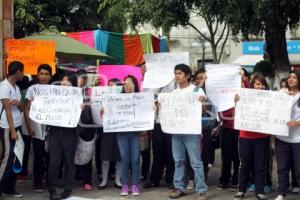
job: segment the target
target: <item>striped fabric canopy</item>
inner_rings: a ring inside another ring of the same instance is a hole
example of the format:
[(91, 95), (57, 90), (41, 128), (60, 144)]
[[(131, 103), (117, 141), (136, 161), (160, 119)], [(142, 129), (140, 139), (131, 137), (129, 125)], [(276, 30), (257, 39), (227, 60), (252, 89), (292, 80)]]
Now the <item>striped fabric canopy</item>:
[(137, 35), (110, 32), (99, 30), (95, 30), (93, 31), (77, 32), (65, 33), (66, 35), (100, 51), (105, 53), (110, 56), (114, 58), (115, 64), (138, 65), (144, 62), (143, 54), (153, 53), (166, 52), (167, 50), (167, 38), (158, 38), (149, 33)]

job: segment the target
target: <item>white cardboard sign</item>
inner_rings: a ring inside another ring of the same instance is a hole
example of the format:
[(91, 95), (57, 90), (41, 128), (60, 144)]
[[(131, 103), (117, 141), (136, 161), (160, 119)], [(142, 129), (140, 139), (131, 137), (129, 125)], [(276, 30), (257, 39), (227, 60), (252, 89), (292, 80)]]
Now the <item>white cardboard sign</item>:
[(269, 134), (276, 135), (284, 136), (288, 136), (288, 129), (287, 122), (290, 121), (291, 113), (292, 101), (292, 97), (286, 93), (280, 92), (262, 90), (248, 89), (242, 88), (240, 91), (240, 99), (236, 105), (234, 124), (235, 129), (242, 130), (250, 131)]
[(150, 93), (133, 93), (111, 94), (107, 93), (103, 95), (103, 105), (104, 109), (103, 122), (103, 128), (104, 132), (122, 132), (135, 131), (152, 130), (154, 127), (154, 117), (155, 113), (154, 102), (154, 94), (149, 92)]
[(33, 89), (33, 93), (34, 99), (31, 104), (30, 112), (29, 117), (34, 121), (41, 124), (56, 126), (65, 127), (76, 127), (79, 121), (81, 113), (81, 106), (83, 102), (82, 90), (81, 88), (65, 86), (47, 85), (36, 85)]
[(163, 132), (173, 134), (201, 134), (202, 130), (202, 121), (201, 123), (202, 115), (202, 107), (197, 94), (193, 93), (189, 93), (182, 95), (174, 93), (159, 93), (158, 100), (160, 104), (159, 112), (159, 116), (160, 122)]

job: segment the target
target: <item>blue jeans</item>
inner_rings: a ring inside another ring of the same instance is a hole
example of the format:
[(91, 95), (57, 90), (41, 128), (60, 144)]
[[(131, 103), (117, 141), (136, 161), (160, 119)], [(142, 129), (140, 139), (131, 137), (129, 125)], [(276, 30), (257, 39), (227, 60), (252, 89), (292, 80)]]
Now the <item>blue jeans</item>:
[(207, 191), (207, 187), (205, 183), (204, 169), (203, 164), (201, 159), (200, 140), (201, 137), (198, 135), (177, 134), (172, 136), (172, 151), (174, 159), (175, 165), (175, 170), (173, 183), (175, 188), (180, 190), (184, 192), (185, 190), (184, 176), (185, 166), (185, 151), (187, 150), (190, 159), (190, 163), (195, 175), (196, 192), (202, 193)]
[(136, 132), (125, 132), (123, 133), (119, 133), (117, 139), (118, 137), (118, 143), (121, 156), (122, 174), (121, 180), (123, 185), (128, 185), (128, 176), (130, 168), (130, 164), (131, 166), (132, 178), (132, 185), (138, 185), (140, 181), (139, 179), (140, 175), (140, 134)]

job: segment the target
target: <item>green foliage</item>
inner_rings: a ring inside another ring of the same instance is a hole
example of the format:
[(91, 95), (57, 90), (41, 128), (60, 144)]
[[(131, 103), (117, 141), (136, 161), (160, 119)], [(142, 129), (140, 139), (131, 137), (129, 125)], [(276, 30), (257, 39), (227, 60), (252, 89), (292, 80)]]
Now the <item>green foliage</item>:
[(228, 8), (234, 12), (228, 12), (226, 17), (226, 21), (230, 24), (233, 34), (237, 34), (242, 33), (245, 39), (248, 40), (249, 38), (249, 34), (253, 34), (255, 35), (262, 34), (266, 31), (276, 31), (276, 29), (282, 29), (286, 30), (288, 26), (292, 29), (297, 27), (299, 25), (300, 15), (300, 0), (240, 0), (228, 0)]
[(130, 11), (130, 4), (129, 0), (101, 0), (100, 3), (98, 7), (98, 13), (101, 13), (102, 19), (100, 23), (99, 23), (103, 29), (118, 32), (123, 32), (127, 29), (128, 23), (128, 14)]
[[(124, 4), (119, 4), (117, 0), (111, 1), (107, 1), (103, 0), (99, 1), (95, 0), (53, 0), (49, 1), (45, 0), (15, 0), (15, 37), (20, 38), (35, 32), (39, 32), (51, 26), (55, 26), (60, 31), (70, 32), (73, 31), (82, 31), (86, 30), (97, 29), (99, 25), (105, 30), (122, 32), (126, 29), (127, 25), (125, 18), (126, 11), (124, 11)], [(111, 3), (115, 3), (113, 10), (109, 9), (113, 4)], [(121, 2), (128, 1), (125, 0)]]

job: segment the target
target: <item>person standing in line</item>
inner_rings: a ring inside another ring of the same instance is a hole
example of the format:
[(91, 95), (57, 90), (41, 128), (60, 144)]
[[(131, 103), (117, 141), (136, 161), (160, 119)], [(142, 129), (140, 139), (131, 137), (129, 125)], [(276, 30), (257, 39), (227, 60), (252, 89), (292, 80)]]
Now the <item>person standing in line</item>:
[[(254, 168), (252, 176), (256, 187), (256, 200), (265, 200), (264, 189), (266, 174), (267, 160), (269, 152), (270, 136), (271, 135), (254, 132), (240, 130), (239, 143), (239, 155), (241, 162), (239, 173), (239, 180), (238, 193), (234, 196), (234, 200), (240, 200), (244, 198), (247, 189), (250, 181), (249, 178), (251, 173), (251, 169)], [(258, 90), (268, 90), (268, 86), (267, 82), (265, 78), (262, 74), (258, 73), (253, 76), (250, 84), (251, 88)], [(236, 95), (235, 102), (239, 101), (239, 97), (240, 96)]]
[[(172, 153), (172, 135), (163, 132), (161, 128), (160, 121), (158, 115), (156, 115), (155, 123), (154, 128), (151, 132), (152, 154), (153, 157), (150, 175), (146, 183), (144, 183), (143, 188), (159, 187), (160, 181), (162, 177), (165, 169), (165, 182), (169, 189), (174, 189), (173, 180), (174, 172), (175, 168), (174, 165), (174, 161)], [(165, 87), (152, 91), (155, 93), (168, 93), (173, 91), (176, 87), (175, 81), (173, 81)]]
[[(90, 89), (86, 86), (87, 80), (87, 75), (85, 71), (86, 70), (81, 70), (77, 72), (78, 80), (78, 87), (82, 88), (83, 89), (84, 105), (82, 112), (81, 111), (80, 121), (77, 127), (77, 133), (79, 137), (79, 139), (84, 140), (81, 142), (91, 142), (95, 137), (96, 129), (92, 126), (94, 126), (94, 122), (92, 116), (90, 101), (88, 93), (88, 89)], [(76, 165), (76, 171), (75, 175), (76, 179), (80, 179), (82, 181), (83, 185), (83, 189), (87, 191), (91, 191), (92, 189), (92, 157), (91, 160), (87, 163), (83, 165)], [(93, 149), (90, 150), (93, 151)]]
[[(17, 179), (17, 183), (25, 183), (28, 179), (28, 163), (30, 155), (30, 152), (32, 144), (32, 140), (28, 133), (22, 129), (22, 133), (21, 134), (24, 144), (24, 152), (23, 156), (22, 169), (20, 173), (18, 173)], [(31, 80), (30, 82), (29, 77), (24, 75), (22, 81), (19, 81), (16, 83), (20, 89), (21, 95), (21, 103), (23, 106), (25, 102), (25, 98), (27, 90), (30, 86), (31, 84)]]
[[(75, 155), (77, 144), (77, 140), (78, 138), (76, 128), (70, 128), (54, 126), (47, 126), (48, 131), (49, 141), (48, 147), (49, 155), (48, 180), (50, 200), (55, 200), (66, 199), (71, 196), (72, 191), (74, 184), (75, 176), (75, 172), (76, 168), (74, 160), (75, 160)], [(58, 194), (56, 189), (59, 175), (59, 171), (61, 166), (62, 158), (64, 163), (65, 169), (65, 187), (62, 193)], [(67, 74), (62, 77), (61, 81), (61, 85), (66, 86), (70, 86), (77, 87), (77, 76), (74, 74)]]
[[(24, 111), (24, 115), (26, 127), (28, 131), (29, 136), (32, 137), (33, 150), (34, 154), (33, 169), (33, 180), (34, 188), (35, 192), (43, 192), (44, 185), (43, 180), (45, 174), (48, 167), (48, 157), (47, 153), (45, 149), (45, 125), (39, 124), (29, 119), (29, 114), (31, 103), (34, 97), (33, 94), (32, 87), (29, 87), (26, 94), (25, 99)], [(37, 76), (38, 84), (46, 85), (50, 83), (52, 72), (51, 67), (47, 64), (43, 64), (38, 67)], [(41, 131), (41, 135), (36, 135), (39, 133), (35, 133), (32, 126), (34, 122), (36, 126), (38, 126)]]
[[(218, 189), (225, 189), (229, 187), (230, 190), (237, 190), (239, 166), (240, 164), (238, 152), (238, 145), (239, 131), (234, 129), (234, 109), (232, 108), (230, 109), (219, 113), (219, 116), (222, 121), (221, 136), (220, 141), (221, 139), (221, 157), (222, 161), (221, 168), (221, 175), (219, 179), (219, 182)], [(232, 167), (233, 164), (233, 175), (231, 175)], [(231, 185), (230, 183), (229, 185), (230, 181), (231, 179)]]
[[(100, 184), (98, 185), (98, 189), (101, 190), (105, 189), (107, 187), (109, 174), (110, 163), (115, 162), (115, 169), (116, 167), (115, 176), (115, 184), (114, 182), (115, 187), (120, 188), (122, 187), (121, 180), (122, 167), (121, 164), (121, 158), (120, 151), (118, 145), (117, 134), (115, 133), (102, 133), (99, 135), (100, 139), (100, 148), (99, 159), (103, 162), (101, 163), (102, 173), (102, 180)], [(115, 86), (121, 86), (122, 84), (120, 80), (115, 78), (108, 81), (108, 86), (114, 87)]]
[[(122, 183), (121, 196), (127, 196), (129, 192), (129, 171), (131, 171), (132, 177), (132, 182), (131, 191), (133, 196), (140, 196), (140, 190), (139, 186), (140, 182), (140, 131), (136, 132), (123, 132), (117, 134), (118, 144), (120, 150), (121, 158), (122, 174), (121, 179)], [(134, 76), (128, 75), (130, 76), (125, 77), (124, 82), (122, 93), (139, 93), (139, 88), (137, 80)]]
[(22, 129), (21, 128), (22, 124), (21, 117), (22, 106), (20, 102), (21, 98), (20, 88), (15, 83), (22, 80), (24, 75), (24, 66), (21, 62), (17, 61), (12, 61), (8, 66), (8, 74), (6, 79), (0, 83), (0, 142), (2, 153), (0, 160), (0, 196), (7, 196), (11, 195), (17, 198), (21, 198), (24, 196), (16, 191), (16, 180), (17, 176), (13, 170), (13, 165), (16, 158), (14, 151), (14, 147), (18, 136), (17, 132), (21, 133)]
[[(203, 164), (201, 158), (201, 150), (200, 146), (201, 136), (192, 134), (173, 134), (172, 137), (172, 152), (175, 164), (175, 169), (173, 181), (174, 187), (175, 189), (169, 194), (169, 198), (173, 199), (181, 197), (186, 195), (184, 179), (185, 156), (186, 150), (190, 158), (190, 163), (195, 175), (195, 189), (198, 194), (197, 200), (206, 200), (207, 198), (206, 193), (207, 187), (205, 183), (205, 178)], [(175, 80), (178, 86), (179, 87), (172, 92), (180, 95), (184, 95), (195, 92), (199, 97), (199, 101), (203, 104), (205, 100), (205, 95), (202, 89), (195, 91), (196, 86), (190, 83), (192, 76), (191, 70), (189, 66), (184, 64), (177, 64), (174, 69), (175, 76)]]
[(277, 190), (277, 196), (274, 200), (284, 200), (289, 186), (289, 172), (293, 164), (297, 183), (300, 183), (300, 121), (300, 73), (297, 71), (290, 72), (287, 82), (289, 91), (288, 89), (289, 95), (293, 96), (292, 105), (291, 120), (287, 124), (289, 128), (288, 136), (276, 136), (275, 145), (275, 152), (277, 164), (278, 185)]

